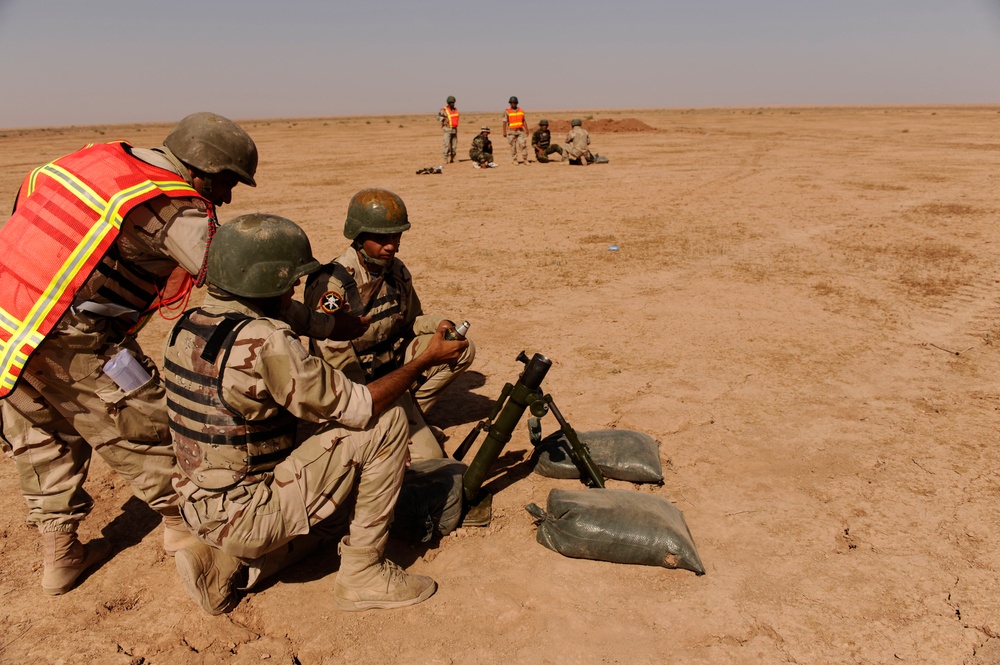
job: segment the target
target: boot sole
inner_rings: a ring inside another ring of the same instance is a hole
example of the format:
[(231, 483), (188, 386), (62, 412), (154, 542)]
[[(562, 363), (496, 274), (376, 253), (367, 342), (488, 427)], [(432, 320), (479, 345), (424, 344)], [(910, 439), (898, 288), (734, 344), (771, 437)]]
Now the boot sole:
[(379, 601), (375, 600), (365, 601), (351, 601), (334, 596), (334, 601), (337, 607), (344, 611), (363, 611), (371, 609), (393, 609), (410, 606), (425, 601), (435, 593), (437, 589), (437, 583), (435, 582), (417, 597), (399, 601)]

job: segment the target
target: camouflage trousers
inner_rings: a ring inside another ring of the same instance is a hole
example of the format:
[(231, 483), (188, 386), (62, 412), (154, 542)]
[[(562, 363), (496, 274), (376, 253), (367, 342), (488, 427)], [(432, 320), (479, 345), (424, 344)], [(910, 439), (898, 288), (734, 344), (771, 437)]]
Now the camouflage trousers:
[[(474, 343), (469, 339), (469, 345), (453, 366), (439, 365), (432, 368), (426, 373), (426, 378), (412, 394), (404, 394), (399, 402), (406, 412), (410, 429), (410, 453), (413, 460), (418, 460), (445, 457), (445, 453), (421, 414), (427, 412), (437, 403), (445, 389), (470, 367), (474, 360), (476, 351)], [(425, 350), (434, 336), (430, 334), (417, 335), (410, 343), (405, 351), (404, 362), (408, 362)]]
[[(93, 450), (98, 452), (111, 468), (130, 482), (136, 495), (163, 515), (177, 514), (176, 495), (170, 483), (176, 464), (167, 424), (164, 392), (154, 363), (143, 354), (134, 339), (128, 338), (118, 344), (105, 344), (99, 334), (66, 326), (51, 336), (36, 351), (25, 368), (14, 392), (0, 404), (6, 453), (15, 461), (22, 493), (28, 505), (28, 522), (42, 531), (74, 532), (91, 509), (94, 501), (84, 489)], [(125, 347), (153, 377), (147, 384), (126, 394), (101, 370), (105, 362)]]
[(388, 409), (369, 429), (357, 430), (338, 427), (332, 422), (316, 427), (300, 422), (302, 440), (289, 456), (259, 482), (241, 485), (225, 492), (203, 490), (179, 474), (175, 479), (175, 486), (182, 499), (181, 512), (185, 521), (202, 541), (236, 558), (246, 561), (257, 559), (284, 546), (297, 536), (307, 534), (313, 526), (348, 520), (351, 546), (383, 548), (404, 474), (408, 433), (407, 418), (399, 406)]
[[(510, 146), (512, 161), (526, 162), (528, 158), (527, 147), (528, 143), (526, 130), (522, 129), (508, 130), (507, 139)], [(520, 159), (517, 158), (520, 151)]]
[(480, 165), (484, 165), (493, 161), (493, 153), (487, 152), (481, 152), (473, 148), (469, 151), (470, 159)]
[(538, 146), (535, 147), (536, 160), (541, 163), (545, 163), (549, 162), (548, 156), (554, 154), (559, 153), (562, 159), (564, 153), (563, 148), (557, 144), (551, 144), (545, 148)]
[(457, 128), (443, 128), (443, 159), (445, 163), (449, 162), (453, 162), (457, 154), (457, 146), (458, 142), (457, 137)]

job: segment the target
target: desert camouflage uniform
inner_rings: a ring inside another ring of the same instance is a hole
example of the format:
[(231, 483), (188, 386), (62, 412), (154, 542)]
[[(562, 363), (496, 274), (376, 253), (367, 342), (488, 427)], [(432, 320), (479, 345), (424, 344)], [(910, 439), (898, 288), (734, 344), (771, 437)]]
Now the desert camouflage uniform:
[(478, 133), (473, 139), (469, 154), (471, 159), (481, 166), (493, 162), (493, 147), (489, 137)]
[(454, 128), (450, 127), (447, 113), (444, 107), (438, 113), (438, 118), (442, 126), (443, 138), (443, 159), (445, 163), (453, 162), (457, 154), (458, 137), (458, 127)]
[[(511, 128), (508, 121), (509, 113), (515, 109), (508, 108), (504, 110), (503, 122), (507, 127), (507, 138), (510, 148), (512, 161), (520, 163), (526, 162), (528, 158), (527, 147), (527, 121), (525, 115), (523, 125), (518, 128)], [(523, 113), (524, 109), (519, 107), (517, 110)], [(517, 157), (520, 152), (520, 158)]]
[[(342, 255), (310, 277), (304, 296), (304, 302), (322, 312), (331, 297), (350, 304), (352, 312), (372, 316), (371, 325), (363, 336), (351, 342), (340, 342), (329, 340), (312, 340), (312, 350), (355, 381), (366, 384), (401, 366), (424, 350), (444, 316), (424, 314), (409, 271), (398, 257), (394, 258), (385, 277), (372, 278), (353, 247), (349, 247)], [(422, 417), (439, 399), (444, 390), (473, 363), (476, 348), (470, 339), (469, 346), (454, 366), (440, 365), (430, 370), (421, 385), (410, 394), (404, 394), (400, 401), (407, 414), (411, 431), (411, 455), (415, 460), (444, 457), (444, 452)]]
[[(22, 493), (29, 507), (28, 522), (42, 531), (74, 532), (92, 508), (92, 499), (83, 488), (93, 449), (118, 473), (128, 480), (137, 496), (166, 518), (177, 520), (176, 496), (170, 481), (176, 466), (159, 372), (151, 359), (144, 355), (130, 330), (137, 320), (137, 310), (124, 308), (121, 303), (143, 299), (150, 302), (178, 266), (194, 276), (200, 272), (206, 256), (209, 228), (206, 202), (200, 199), (157, 197), (129, 212), (114, 245), (75, 297), (74, 303), (30, 358), (13, 393), (0, 403), (4, 435), (17, 468)], [(121, 350), (126, 348), (152, 377), (145, 385), (127, 394), (103, 372), (103, 365)], [(320, 317), (298, 303), (290, 317), (300, 329), (321, 337), (333, 331), (331, 317)], [(187, 169), (164, 148), (131, 150), (141, 160), (187, 177)]]
[(533, 133), (531, 144), (535, 152), (538, 162), (545, 163), (549, 161), (548, 156), (555, 153), (563, 155), (563, 150), (561, 146), (557, 144), (551, 144), (551, 134), (550, 130), (541, 127)]
[[(240, 560), (252, 560), (273, 552), (321, 522), (350, 520), (350, 543), (358, 547), (383, 547), (403, 477), (408, 429), (403, 409), (392, 407), (372, 422), (372, 399), (366, 387), (352, 382), (317, 356), (310, 354), (286, 323), (263, 315), (248, 304), (210, 293), (202, 307), (190, 314), (189, 323), (203, 328), (206, 337), (229, 315), (238, 324), (216, 341), (218, 355), (202, 354), (207, 342), (180, 321), (167, 343), (164, 372), (170, 398), (169, 413), (181, 472), (174, 478), (184, 519), (201, 540)], [(242, 427), (247, 436), (243, 445), (224, 442)]]
[(589, 146), (590, 142), (589, 133), (580, 126), (574, 126), (566, 136), (565, 157), (568, 159), (578, 159), (583, 158), (589, 160), (590, 156)]
[[(200, 271), (206, 254), (209, 226), (206, 202), (200, 199), (157, 197), (132, 210), (123, 221), (120, 234), (95, 271), (78, 292), (71, 307), (30, 358), (13, 393), (1, 403), (3, 430), (18, 472), (22, 493), (30, 509), (27, 521), (43, 532), (74, 532), (92, 507), (92, 499), (83, 489), (93, 449), (116, 471), (130, 482), (136, 495), (165, 516), (176, 515), (175, 495), (169, 480), (175, 465), (163, 401), (164, 394), (155, 365), (141, 350), (130, 330), (137, 321), (138, 311), (149, 305), (177, 266), (196, 276)], [(127, 349), (153, 378), (127, 395), (101, 369), (120, 349)], [(142, 160), (188, 178), (188, 171), (165, 148), (153, 150), (132, 149), (133, 154)], [(122, 306), (123, 302), (135, 303), (135, 309)]]

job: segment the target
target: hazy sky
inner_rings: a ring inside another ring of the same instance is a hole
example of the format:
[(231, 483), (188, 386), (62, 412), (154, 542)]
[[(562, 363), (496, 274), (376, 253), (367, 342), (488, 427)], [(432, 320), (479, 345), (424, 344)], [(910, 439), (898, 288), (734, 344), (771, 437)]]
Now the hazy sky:
[(210, 110), (235, 118), (246, 118), (435, 112), (452, 93), (463, 111), (500, 111), (513, 93), (527, 109), (863, 104), (1000, 103), (1000, 0), (491, 0), (353, 0), (0, 0), (0, 127), (38, 126), (175, 120), (195, 110)]

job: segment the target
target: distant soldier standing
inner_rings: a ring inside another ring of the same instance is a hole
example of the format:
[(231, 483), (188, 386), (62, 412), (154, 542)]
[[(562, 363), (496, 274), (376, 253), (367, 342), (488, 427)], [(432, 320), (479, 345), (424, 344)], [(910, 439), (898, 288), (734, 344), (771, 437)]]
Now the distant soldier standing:
[[(503, 119), (503, 136), (507, 138), (511, 149), (512, 162), (523, 164), (527, 163), (527, 143), (526, 122), (524, 110), (518, 107), (518, 98), (512, 95), (509, 99), (509, 108), (505, 109)], [(520, 152), (520, 159), (517, 157)]]
[(497, 166), (493, 161), (493, 148), (492, 143), (489, 138), (490, 130), (489, 126), (484, 126), (476, 137), (474, 137), (469, 153), (470, 157), (473, 161), (476, 168), (491, 168)]
[(531, 143), (535, 153), (537, 161), (541, 163), (546, 163), (550, 161), (548, 156), (557, 153), (563, 159), (563, 150), (561, 146), (557, 144), (551, 144), (551, 134), (548, 127), (549, 124), (547, 119), (543, 119), (539, 121), (539, 128), (533, 133)]
[(590, 140), (589, 133), (582, 126), (582, 121), (578, 117), (571, 120), (571, 129), (566, 138), (565, 156), (567, 164), (575, 162), (585, 166), (591, 162), (591, 154), (589, 150)]
[[(163, 545), (169, 555), (194, 541), (179, 516), (171, 480), (176, 464), (167, 424), (164, 392), (155, 363), (141, 351), (134, 334), (141, 322), (161, 308), (183, 306), (191, 289), (205, 280), (208, 246), (216, 228), (216, 207), (230, 203), (233, 190), (240, 182), (252, 187), (259, 157), (253, 140), (234, 121), (204, 111), (182, 118), (158, 148), (140, 149), (123, 142), (91, 145), (31, 172), (20, 189), (14, 213), (0, 234), (0, 273), (7, 288), (0, 294), (5, 324), (0, 336), (0, 386), (3, 432), (18, 471), (22, 493), (28, 505), (28, 522), (39, 529), (43, 547), (42, 589), (49, 596), (71, 590), (82, 573), (107, 555), (111, 547), (101, 539), (83, 545), (77, 538), (78, 525), (92, 509), (93, 501), (83, 487), (94, 450), (131, 485), (134, 493), (162, 516), (165, 526)], [(113, 357), (133, 375), (128, 380), (111, 378)]]
[(457, 152), (457, 131), (459, 123), (459, 112), (455, 106), (456, 100), (455, 96), (447, 96), (446, 105), (438, 113), (438, 118), (441, 124), (443, 135), (443, 159), (445, 163), (454, 163)]

